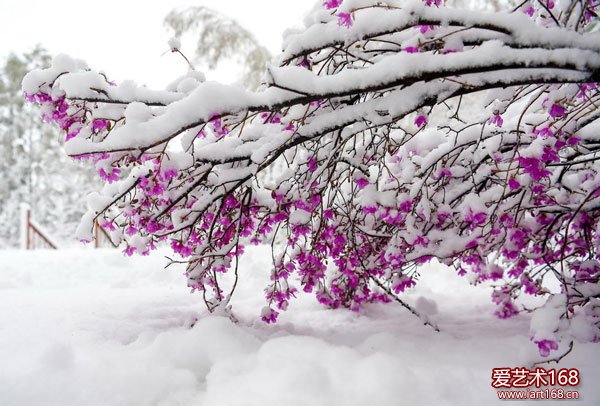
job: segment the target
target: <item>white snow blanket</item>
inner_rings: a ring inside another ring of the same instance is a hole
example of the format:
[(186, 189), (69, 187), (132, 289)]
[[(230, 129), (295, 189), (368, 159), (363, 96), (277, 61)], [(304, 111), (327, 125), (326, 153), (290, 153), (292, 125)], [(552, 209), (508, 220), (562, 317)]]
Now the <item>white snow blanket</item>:
[[(442, 332), (437, 333), (397, 304), (374, 305), (357, 314), (344, 310), (328, 310), (319, 305), (311, 294), (295, 299), (276, 325), (265, 325), (258, 316), (264, 304), (262, 290), (269, 275), (270, 254), (266, 246), (250, 249), (240, 270), (240, 285), (233, 302), (233, 311), (239, 321), (236, 325), (224, 316), (206, 315), (200, 294), (189, 294), (181, 269), (164, 269), (161, 255), (127, 258), (115, 250), (0, 251), (0, 406), (186, 405), (339, 406), (368, 405), (472, 405), (549, 404), (538, 401), (500, 401), (491, 384), (492, 368), (525, 366), (540, 359), (537, 347), (528, 340), (529, 318), (523, 315), (507, 320), (494, 319), (489, 287), (471, 286), (447, 267), (432, 265), (423, 270), (420, 282), (403, 297), (438, 324)], [(559, 401), (555, 404), (600, 405), (600, 345), (576, 344), (573, 351), (558, 367), (579, 368), (581, 373), (580, 402)]]

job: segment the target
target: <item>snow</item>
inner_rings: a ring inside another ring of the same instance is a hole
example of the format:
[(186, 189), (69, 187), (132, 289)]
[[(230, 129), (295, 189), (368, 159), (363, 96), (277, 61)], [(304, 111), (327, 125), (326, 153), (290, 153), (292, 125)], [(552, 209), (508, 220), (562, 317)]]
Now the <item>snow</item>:
[[(491, 368), (527, 365), (540, 359), (536, 349), (528, 340), (529, 319), (526, 315), (503, 321), (493, 319), (488, 288), (471, 286), (453, 272), (439, 265), (427, 266), (417, 287), (402, 297), (438, 324), (442, 332), (437, 334), (399, 306), (393, 304), (368, 307), (361, 313), (325, 310), (306, 294), (292, 303), (276, 325), (267, 325), (257, 320), (263, 306), (262, 291), (269, 278), (270, 254), (266, 246), (250, 248), (240, 267), (240, 284), (232, 301), (237, 324), (222, 316), (206, 316), (200, 295), (190, 295), (180, 268), (165, 268), (160, 253), (149, 257), (125, 257), (117, 250), (0, 251), (0, 360), (0, 405), (257, 405), (406, 405), (511, 404), (498, 401), (491, 384)], [(600, 390), (595, 383), (600, 375), (600, 350), (596, 344), (575, 344), (574, 351), (559, 366), (580, 368), (582, 379), (580, 405), (598, 405)]]
[[(337, 29), (337, 18), (330, 18), (324, 25), (320, 19), (305, 20), (307, 28), (302, 32), (289, 31), (284, 39), (284, 50), (279, 61), (286, 61), (303, 54), (328, 46), (349, 44), (355, 41), (394, 32), (400, 32), (419, 25), (466, 26), (486, 30), (508, 44), (516, 41), (534, 47), (542, 48), (552, 43), (559, 47), (577, 47), (581, 49), (599, 50), (600, 34), (583, 35), (573, 32), (566, 33), (562, 30), (553, 27), (545, 28), (533, 24), (527, 16), (514, 13), (501, 12), (487, 13), (462, 9), (426, 7), (422, 0), (397, 0), (385, 2), (392, 7), (398, 7), (399, 9), (368, 8), (353, 13), (354, 24), (346, 30)], [(343, 5), (344, 11), (351, 11), (354, 6), (352, 2), (344, 1)]]
[(170, 49), (174, 52), (180, 50), (181, 48), (181, 42), (179, 38), (173, 37), (168, 40), (168, 45)]

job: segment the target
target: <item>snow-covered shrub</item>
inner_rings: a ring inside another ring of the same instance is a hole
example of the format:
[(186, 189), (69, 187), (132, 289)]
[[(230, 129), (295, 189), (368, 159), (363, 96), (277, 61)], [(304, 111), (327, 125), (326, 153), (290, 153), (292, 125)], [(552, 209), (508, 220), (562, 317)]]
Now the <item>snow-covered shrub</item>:
[[(477, 282), (496, 281), (492, 300), (498, 305), (497, 316), (505, 319), (521, 312), (514, 300), (520, 295), (548, 296), (548, 303), (533, 317), (532, 338), (544, 356), (557, 349), (559, 341), (600, 341), (600, 265), (598, 253), (600, 218), (600, 34), (595, 32), (597, 1), (523, 2), (518, 9), (497, 13), (446, 8), (440, 0), (413, 1), (329, 0), (316, 4), (301, 30), (288, 32), (276, 64), (268, 69), (266, 89), (256, 92), (205, 81), (193, 70), (164, 90), (151, 90), (131, 82), (116, 84), (83, 63), (64, 56), (55, 58), (52, 68), (30, 72), (23, 84), (28, 99), (41, 105), (43, 116), (56, 122), (66, 133), (68, 155), (92, 163), (106, 182), (104, 190), (89, 198), (89, 209), (78, 232), (81, 239), (91, 239), (95, 219), (125, 244), (125, 252), (147, 254), (160, 241), (167, 241), (187, 264), (188, 286), (202, 293), (210, 310), (228, 299), (237, 286), (222, 275), (237, 274), (237, 262), (246, 246), (284, 235), (287, 245), (274, 248), (272, 275), (262, 319), (273, 323), (299, 290), (313, 293), (324, 306), (358, 309), (365, 303), (397, 301), (409, 308), (400, 296), (417, 281), (421, 265), (435, 258)], [(274, 181), (260, 175), (275, 164), (279, 168)], [(555, 278), (562, 289), (551, 292), (544, 281)]]

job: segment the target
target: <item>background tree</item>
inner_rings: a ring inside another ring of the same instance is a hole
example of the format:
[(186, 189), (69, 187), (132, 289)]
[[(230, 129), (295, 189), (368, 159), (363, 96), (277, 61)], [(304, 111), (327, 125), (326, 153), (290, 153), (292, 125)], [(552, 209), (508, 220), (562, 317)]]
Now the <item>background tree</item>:
[(24, 102), (21, 87), (22, 80), (26, 73), (33, 69), (49, 66), (51, 59), (46, 50), (40, 47), (23, 55), (12, 54), (7, 57), (0, 69), (0, 154), (3, 158), (0, 162), (0, 173), (3, 180), (0, 185), (0, 246), (17, 246), (19, 242), (19, 203), (29, 203), (36, 220), (45, 226), (49, 232), (58, 238), (71, 240), (77, 224), (85, 211), (85, 205), (80, 201), (94, 186), (89, 168), (84, 168), (66, 157), (60, 148), (59, 132), (54, 128), (43, 124), (36, 112)]
[(236, 21), (216, 11), (206, 7), (197, 6), (177, 9), (170, 12), (165, 19), (164, 23), (174, 34), (178, 38), (188, 36), (193, 38), (196, 42), (194, 58), (191, 60), (194, 65), (205, 66), (212, 70), (216, 68), (221, 63), (227, 60), (235, 60), (241, 68), (242, 74), (240, 81), (243, 86), (254, 91), (261, 84), (267, 63), (272, 59), (272, 55), (264, 46), (259, 43), (253, 34), (243, 27)]
[[(147, 253), (166, 238), (187, 265), (188, 286), (201, 292), (210, 310), (226, 303), (237, 286), (237, 262), (247, 243), (258, 243), (274, 235), (285, 235), (286, 245), (273, 245), (273, 267), (262, 319), (272, 323), (300, 289), (313, 293), (323, 305), (357, 310), (367, 302), (398, 302), (431, 326), (431, 322), (403, 301), (401, 292), (414, 285), (428, 262), (436, 258), (476, 283), (493, 283), (498, 317), (509, 318), (524, 310), (518, 300), (523, 294), (547, 299), (532, 317), (531, 337), (544, 357), (560, 347), (560, 358), (576, 341), (600, 341), (600, 223), (600, 110), (600, 34), (594, 32), (597, 3), (588, 1), (522, 2), (517, 9), (500, 13), (444, 8), (439, 0), (411, 1), (327, 0), (314, 8), (304, 29), (287, 33), (284, 51), (266, 73), (267, 89), (253, 93), (236, 87), (204, 82), (193, 72), (180, 79), (177, 90), (153, 91), (127, 83), (116, 86), (81, 62), (62, 56), (49, 69), (30, 73), (23, 84), (30, 100), (40, 103), (43, 115), (68, 110), (54, 119), (68, 134), (67, 151), (71, 156), (91, 161), (109, 184), (91, 200), (79, 237), (90, 239), (92, 221), (100, 217), (115, 238), (124, 240), (126, 254)], [(274, 182), (265, 182), (259, 174), (275, 164), (283, 166)]]

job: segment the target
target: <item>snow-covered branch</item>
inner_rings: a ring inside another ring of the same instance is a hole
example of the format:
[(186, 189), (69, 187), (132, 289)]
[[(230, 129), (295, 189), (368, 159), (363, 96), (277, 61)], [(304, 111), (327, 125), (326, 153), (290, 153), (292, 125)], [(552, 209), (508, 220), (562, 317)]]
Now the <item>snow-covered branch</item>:
[(524, 3), (515, 12), (493, 13), (438, 8), (439, 0), (409, 1), (330, 0), (315, 6), (302, 31), (288, 33), (278, 66), (269, 67), (264, 89), (254, 92), (206, 81), (194, 70), (159, 92), (128, 82), (116, 84), (71, 58), (58, 57), (51, 69), (31, 72), (23, 84), (29, 99), (42, 105), (42, 115), (65, 129), (68, 153), (77, 159), (90, 160), (107, 183), (104, 190), (91, 198), (80, 238), (88, 239), (91, 221), (101, 217), (105, 228), (126, 244), (125, 253), (146, 253), (167, 238), (175, 251), (187, 261), (188, 286), (201, 291), (210, 309), (218, 305), (236, 286), (221, 275), (233, 271), (246, 243), (273, 242), (272, 280), (266, 291), (269, 304), (262, 313), (263, 320), (273, 322), (299, 289), (314, 293), (325, 306), (358, 309), (366, 302), (403, 302), (399, 295), (417, 281), (422, 265), (435, 258), (453, 267), (476, 283), (493, 280), (499, 317), (510, 317), (520, 312), (515, 301), (520, 294), (556, 297), (547, 285), (552, 277), (568, 293), (558, 329), (531, 332), (542, 353), (565, 337), (583, 336), (579, 328), (568, 330), (571, 317), (585, 320), (587, 341), (599, 340), (598, 285), (600, 274), (598, 256), (600, 205), (600, 89), (600, 38), (588, 13), (595, 13), (596, 3), (574, 1), (551, 7), (544, 2)]

